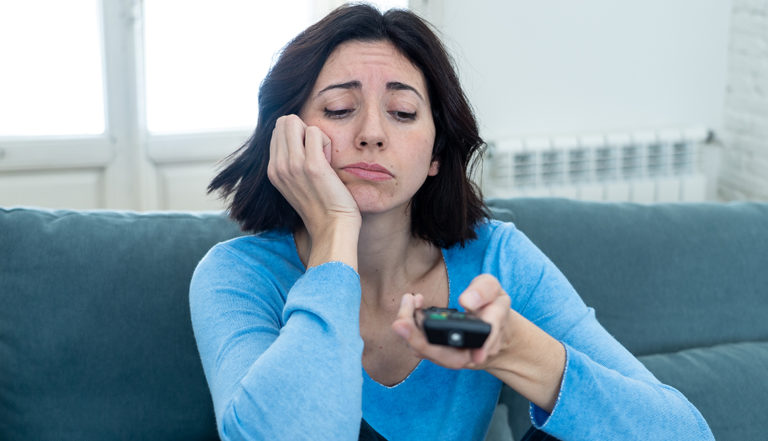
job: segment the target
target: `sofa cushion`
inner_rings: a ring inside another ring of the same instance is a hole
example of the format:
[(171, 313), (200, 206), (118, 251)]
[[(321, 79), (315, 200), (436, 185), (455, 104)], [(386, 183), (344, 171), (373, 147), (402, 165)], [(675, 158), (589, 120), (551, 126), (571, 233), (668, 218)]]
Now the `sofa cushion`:
[[(765, 401), (768, 396), (768, 381), (764, 381), (768, 370), (768, 342), (745, 342), (690, 349), (672, 353), (648, 355), (639, 358), (659, 380), (678, 389), (693, 403), (706, 419), (717, 441), (738, 441), (760, 439), (768, 432), (768, 420), (765, 416)], [(515, 440), (519, 439), (531, 425), (528, 413), (528, 401), (508, 387), (503, 387), (500, 401), (507, 407), (510, 428)]]
[(189, 279), (198, 261), (213, 244), (239, 234), (237, 226), (219, 214), (150, 214), (0, 209), (0, 398), (0, 440), (182, 439), (187, 440), (217, 439), (211, 402), (192, 333), (187, 300)]
[(699, 410), (708, 422), (716, 440), (721, 441), (738, 441), (763, 437), (768, 431), (765, 402), (768, 395), (768, 342), (745, 342), (702, 348), (696, 348), (673, 353), (643, 356), (639, 358), (660, 381), (672, 385), (682, 392)]
[(768, 341), (768, 251), (768, 203), (708, 203), (643, 205), (626, 203), (598, 203), (556, 199), (508, 199), (488, 201), (496, 217), (514, 222), (564, 273), (588, 305), (595, 307), (597, 317), (606, 329), (636, 355), (672, 352), (684, 349), (739, 341)]

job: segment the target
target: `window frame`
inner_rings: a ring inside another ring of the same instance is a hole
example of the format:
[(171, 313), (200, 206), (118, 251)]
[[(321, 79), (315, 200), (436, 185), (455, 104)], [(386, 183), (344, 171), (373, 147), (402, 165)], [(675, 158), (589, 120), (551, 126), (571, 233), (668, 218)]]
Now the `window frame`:
[[(100, 0), (99, 5), (103, 84), (104, 132), (98, 135), (34, 136), (0, 136), (0, 172), (34, 170), (105, 169), (105, 206), (151, 207), (156, 196), (151, 196), (153, 181), (148, 170), (157, 165), (193, 162), (215, 162), (225, 157), (250, 136), (251, 129), (173, 134), (152, 134), (146, 127), (146, 100), (144, 80), (143, 10), (144, 0)], [(345, 0), (316, 0), (314, 15), (318, 19), (330, 9), (343, 4)], [(427, 0), (409, 0), (410, 9), (426, 11)], [(140, 195), (121, 194), (121, 187), (138, 187)], [(150, 202), (140, 202), (148, 198)]]
[(242, 130), (165, 135), (153, 135), (147, 130), (145, 117), (146, 109), (143, 63), (143, 0), (103, 0), (99, 3), (103, 88), (104, 132), (97, 135), (23, 136), (0, 136), (0, 171), (39, 170), (109, 167), (113, 161), (119, 160), (121, 156), (143, 154), (153, 163), (215, 160), (232, 151), (233, 143), (243, 142), (248, 135), (248, 130)]

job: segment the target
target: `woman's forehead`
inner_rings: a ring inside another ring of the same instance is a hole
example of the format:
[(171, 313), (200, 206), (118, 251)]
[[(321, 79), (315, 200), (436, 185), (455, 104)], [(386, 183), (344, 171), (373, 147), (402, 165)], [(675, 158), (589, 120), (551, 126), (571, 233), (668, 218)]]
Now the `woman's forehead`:
[(318, 76), (315, 86), (313, 95), (331, 85), (358, 81), (364, 88), (396, 82), (411, 86), (422, 96), (426, 96), (426, 86), (423, 73), (391, 43), (387, 41), (349, 41), (339, 45), (328, 58)]

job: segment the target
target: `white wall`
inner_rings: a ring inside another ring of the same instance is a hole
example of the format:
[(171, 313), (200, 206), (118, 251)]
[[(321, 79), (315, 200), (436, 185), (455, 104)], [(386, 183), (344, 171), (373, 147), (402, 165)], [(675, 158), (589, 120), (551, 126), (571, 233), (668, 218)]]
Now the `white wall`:
[(768, 200), (768, 0), (735, 0), (733, 7), (729, 59), (728, 85), (726, 95), (723, 138), (725, 145), (724, 159), (719, 184), (720, 197), (727, 200), (740, 199), (753, 199)]
[[(702, 124), (718, 132), (723, 128), (729, 25), (732, 0), (645, 0), (623, 1), (597, 0), (410, 0), (411, 5), (436, 24), (457, 59), (464, 86), (479, 116), (483, 136), (490, 141), (503, 137), (563, 135), (685, 126)], [(112, 118), (113, 136), (70, 144), (0, 143), (0, 205), (18, 204), (73, 208), (196, 209), (220, 207), (220, 202), (205, 196), (205, 186), (213, 175), (214, 163), (241, 143), (247, 133), (217, 134), (186, 140), (147, 139), (139, 133), (136, 66), (128, 62), (139, 31), (135, 28), (140, 11), (135, 1), (104, 1), (107, 69), (118, 80), (107, 84), (112, 96), (108, 116)], [(765, 155), (751, 162), (748, 154), (735, 160), (744, 169), (765, 163)], [(737, 0), (764, 6), (767, 0)], [(768, 170), (757, 170), (754, 177), (768, 175)], [(738, 134), (739, 124), (730, 124), (731, 132)], [(739, 188), (747, 188), (752, 181), (740, 181)], [(743, 169), (735, 168), (732, 177), (740, 176)]]
[(476, 1), (446, 0), (428, 8), (429, 19), (442, 30), (444, 39), (455, 55), (465, 89), (478, 114), (483, 136), (488, 140), (507, 136), (569, 134), (687, 126), (702, 124), (717, 131), (722, 127), (727, 65), (727, 49), (731, 0), (658, 0), (626, 1), (604, 0), (484, 0)]

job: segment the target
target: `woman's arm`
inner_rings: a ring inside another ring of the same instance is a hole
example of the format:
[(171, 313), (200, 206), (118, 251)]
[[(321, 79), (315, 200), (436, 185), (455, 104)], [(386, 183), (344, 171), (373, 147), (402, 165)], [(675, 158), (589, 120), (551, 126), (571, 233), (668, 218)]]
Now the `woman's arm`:
[[(603, 439), (608, 440), (714, 440), (713, 436), (701, 414), (680, 392), (659, 382), (640, 362), (602, 327), (597, 320), (593, 309), (587, 307), (562, 274), (540, 251), (530, 244), (531, 252), (541, 260), (541, 273), (521, 314), (530, 320), (531, 325), (544, 331), (562, 344), (566, 352), (565, 366), (557, 398), (551, 411), (535, 404), (531, 404), (531, 417), (534, 425), (563, 440)], [(515, 362), (508, 361), (504, 367), (494, 369), (508, 372), (515, 369)], [(513, 357), (513, 351), (501, 358)]]
[(550, 411), (554, 408), (559, 392), (566, 359), (565, 349), (562, 344), (511, 308), (509, 297), (504, 291), (496, 278), (488, 274), (483, 274), (474, 279), (460, 299), (464, 307), (492, 325), (492, 330), (482, 348), (474, 350), (459, 350), (449, 347), (429, 344), (426, 338), (413, 321), (414, 310), (424, 308), (423, 297), (419, 294), (404, 294), (397, 319), (392, 328), (408, 341), (410, 347), (419, 355), (443, 366), (455, 369), (485, 369), (541, 408)]
[[(688, 400), (676, 390), (660, 382), (598, 323), (592, 309), (586, 306), (559, 270), (522, 233), (506, 225), (496, 244), (491, 246), (489, 271), (495, 275), (481, 275), (472, 282), (459, 299), (463, 307), (492, 324), (493, 329), (482, 349), (470, 351), (430, 345), (411, 320), (413, 308), (420, 307), (418, 297), (403, 301), (402, 313), (393, 326), (419, 354), (447, 367), (485, 369), (532, 401), (531, 414), (533, 424), (562, 440), (669, 440), (712, 440), (712, 435), (702, 416)], [(511, 295), (519, 312), (509, 308)]]
[(316, 127), (308, 127), (295, 114), (278, 118), (271, 138), (268, 174), (270, 180), (301, 217), (305, 228), (302, 232), (307, 270), (303, 275), (290, 273), (283, 256), (270, 254), (268, 241), (244, 250), (225, 244), (215, 247), (199, 264), (190, 283), (190, 302), (194, 332), (213, 399), (220, 436), (225, 439), (356, 439), (361, 419), (362, 370), (361, 361), (363, 344), (359, 331), (360, 281), (357, 272), (357, 246), (361, 217), (354, 199), (330, 166), (331, 140)]
[(215, 247), (199, 264), (192, 279), (190, 291), (191, 318), (201, 358), (213, 399), (219, 433), (223, 440), (258, 439), (357, 439), (361, 417), (362, 377), (361, 361), (363, 342), (359, 335), (360, 282), (357, 273), (348, 265), (337, 262), (322, 264), (310, 269), (290, 285), (296, 276), (285, 270), (283, 260), (268, 257), (259, 266), (248, 260), (254, 252), (244, 253), (231, 249), (226, 244)]
[(548, 334), (515, 310), (508, 307), (499, 310), (495, 318), (492, 311), (483, 312), (500, 299), (509, 299), (509, 295), (505, 292), (495, 277), (487, 274), (476, 277), (459, 300), (468, 311), (473, 311), (490, 321), (498, 323), (496, 327), (497, 332), (489, 346), (473, 353), (469, 368), (484, 369), (504, 382), (537, 406), (547, 412), (552, 412), (557, 402), (566, 362), (566, 350), (562, 343)]
[(330, 138), (317, 127), (306, 125), (297, 115), (284, 115), (277, 120), (270, 142), (270, 160), (268, 166), (268, 178), (301, 217), (309, 238), (308, 268), (330, 261), (344, 262), (357, 271), (357, 245), (362, 220), (357, 203), (330, 165), (332, 151)]
[(361, 417), (362, 371), (361, 362), (363, 344), (359, 332), (360, 282), (357, 272), (357, 246), (361, 217), (354, 199), (330, 166), (332, 140), (316, 127), (308, 127), (297, 115), (286, 115), (277, 120), (270, 143), (269, 179), (302, 218), (304, 228), (296, 237), (308, 270), (303, 274), (282, 256), (268, 251), (272, 244), (265, 240), (249, 247), (247, 242), (238, 249), (229, 244), (217, 245), (198, 265), (191, 283), (190, 301), (195, 334), (214, 403), (220, 435), (224, 439), (356, 439)]

